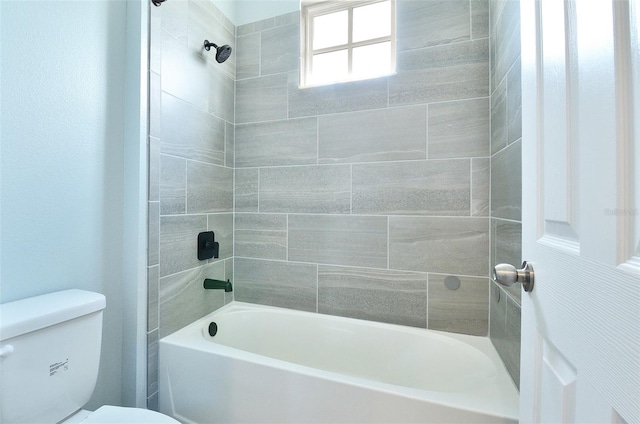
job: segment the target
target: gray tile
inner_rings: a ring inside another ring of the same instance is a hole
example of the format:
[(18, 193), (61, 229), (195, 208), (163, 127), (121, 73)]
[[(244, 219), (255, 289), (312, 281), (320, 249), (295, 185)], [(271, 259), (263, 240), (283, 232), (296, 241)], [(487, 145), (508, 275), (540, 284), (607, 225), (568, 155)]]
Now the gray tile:
[(225, 138), (225, 166), (232, 168), (236, 167), (235, 166), (235, 125), (230, 123), (226, 123)]
[(236, 33), (237, 37), (243, 36), (257, 32), (259, 32), (266, 29), (273, 28), (275, 24), (275, 19), (272, 17), (251, 23), (241, 25), (237, 26)]
[(162, 216), (160, 220), (160, 276), (162, 277), (202, 265), (202, 263), (197, 258), (197, 234), (207, 230), (207, 219), (206, 215), (194, 215), (190, 216)]
[(289, 72), (289, 117), (309, 116), (383, 108), (388, 106), (388, 77), (314, 87), (299, 88), (299, 72)]
[(390, 106), (428, 103), (473, 98), (485, 97), (489, 96), (489, 47), (487, 39), (479, 40), (407, 51), (399, 52), (397, 58), (397, 75), (389, 77), (389, 102)]
[[(495, 241), (495, 261), (492, 265), (503, 263), (511, 264), (518, 267), (522, 262), (522, 227), (521, 223), (512, 221), (506, 221), (499, 219), (494, 219), (495, 225), (495, 231), (494, 235)], [(507, 291), (514, 298), (520, 302), (522, 287), (519, 283), (510, 287), (504, 287), (503, 290)]]
[(159, 266), (155, 265), (147, 268), (147, 331), (149, 332), (158, 329), (159, 325)]
[(261, 75), (266, 75), (291, 71), (298, 69), (300, 54), (300, 27), (299, 23), (282, 26), (278, 26), (272, 29), (265, 30), (261, 32), (261, 48), (260, 65)]
[(235, 84), (234, 79), (208, 61), (206, 57), (200, 52), (196, 52), (181, 44), (168, 33), (163, 32), (162, 43), (162, 69), (161, 80), (162, 90), (202, 110), (207, 111), (229, 122), (234, 122), (234, 90)]
[(504, 149), (492, 157), (491, 182), (491, 206), (492, 216), (495, 217), (515, 220), (519, 221), (521, 218), (521, 187), (522, 183), (521, 170), (521, 142), (519, 141)]
[(387, 268), (387, 218), (383, 217), (343, 215), (289, 215), (288, 230), (288, 257), (290, 261), (312, 262), (325, 264), (383, 268)]
[(186, 209), (186, 160), (169, 156), (161, 155), (160, 160), (160, 214), (164, 215), (185, 213)]
[(466, 100), (433, 104), (429, 104), (428, 115), (428, 159), (488, 156), (490, 149), (490, 102), (488, 98)]
[(161, 137), (161, 124), (162, 120), (161, 111), (161, 80), (160, 75), (154, 72), (149, 72), (149, 135), (155, 137)]
[(188, 4), (187, 0), (177, 0), (175, 1), (171, 1), (171, 5), (167, 2), (162, 6), (169, 6), (160, 8), (161, 16), (161, 29), (169, 33), (183, 44), (186, 45), (187, 39), (188, 15)]
[(147, 257), (148, 266), (157, 265), (159, 262), (159, 248), (160, 240), (159, 236), (160, 226), (160, 202), (148, 202), (148, 244), (147, 248), (148, 258)]
[(490, 176), (490, 159), (486, 158), (473, 158), (471, 161), (471, 216), (489, 216)]
[(504, 355), (506, 339), (506, 315), (507, 295), (497, 284), (492, 282), (490, 285), (490, 294), (489, 298), (490, 310), (490, 330), (489, 334), (491, 342), (493, 343), (501, 357)]
[(232, 54), (226, 61), (221, 64), (217, 63), (215, 59), (215, 48), (208, 51), (204, 50), (204, 41), (205, 39), (219, 46), (226, 45), (230, 45), (235, 52), (235, 36), (232, 28), (231, 32), (221, 21), (222, 14), (216, 10), (218, 16), (214, 15), (214, 9), (211, 5), (211, 1), (197, 1), (189, 0), (188, 5), (188, 45), (191, 50), (195, 52), (201, 52), (206, 59), (216, 68), (222, 70), (233, 78), (235, 76), (236, 62), (236, 54)]
[(503, 359), (509, 373), (517, 386), (519, 387), (520, 373), (520, 359), (521, 337), (521, 309), (519, 305), (510, 298), (508, 297), (506, 311), (506, 328), (505, 341), (506, 341)]
[(158, 396), (158, 392), (156, 392), (148, 396), (146, 404), (147, 409), (154, 411), (159, 412)]
[(161, 153), (219, 165), (224, 165), (225, 133), (225, 121), (197, 108), (167, 93), (162, 94), (162, 124)]
[(503, 80), (509, 70), (520, 54), (520, 5), (518, 1), (505, 1), (497, 17), (495, 25), (495, 64), (492, 69), (492, 81), (495, 86)]
[(236, 37), (236, 49), (234, 52), (236, 55), (236, 76), (237, 80), (248, 78), (257, 77), (260, 75), (260, 57), (261, 53), (260, 44), (260, 31), (249, 35)]
[(236, 125), (236, 167), (245, 167), (316, 164), (318, 148), (317, 139), (317, 118), (304, 118), (298, 119)]
[(318, 158), (320, 163), (344, 163), (412, 159), (426, 159), (426, 106), (420, 106), (410, 107), (375, 110), (323, 116), (319, 117), (319, 139)]
[(309, 166), (274, 168), (265, 168), (260, 170), (259, 191), (261, 212), (321, 213), (350, 213), (350, 165), (323, 165), (321, 166)]
[(327, 314), (426, 328), (427, 295), (426, 291), (427, 281), (427, 274), (396, 271), (324, 266), (318, 266), (318, 312)]
[(166, 31), (162, 31), (162, 63), (161, 82), (162, 90), (195, 106), (203, 110), (209, 110), (209, 70), (206, 59), (201, 55), (195, 54)]
[(236, 123), (242, 123), (275, 120), (287, 118), (287, 86), (288, 78), (287, 74), (278, 74), (268, 76), (237, 81), (236, 88)]
[(491, 153), (494, 154), (504, 148), (507, 144), (507, 108), (506, 85), (502, 82), (492, 94), (491, 99)]
[(468, 216), (470, 212), (470, 160), (439, 160), (437, 161), (420, 161), (366, 164), (354, 165), (352, 171), (353, 213), (370, 214), (446, 215), (450, 216), (463, 215)]
[(233, 170), (229, 168), (197, 162), (189, 161), (187, 165), (187, 209), (188, 213), (232, 212), (233, 208)]
[(471, 12), (471, 18), (472, 38), (476, 39), (489, 37), (490, 30), (489, 25), (489, 0), (470, 0)]
[(221, 214), (208, 214), (208, 231), (213, 231), (214, 233), (215, 241), (219, 243), (219, 258), (213, 258), (208, 261), (213, 262), (226, 259), (233, 257), (234, 247), (234, 236), (233, 231), (234, 222), (232, 213), (225, 213)]
[(158, 330), (157, 330), (147, 333), (147, 395), (150, 395), (158, 391), (158, 373), (159, 365), (158, 361), (159, 343)]
[(298, 264), (286, 262), (239, 258), (235, 258), (235, 299), (238, 301), (263, 304), (273, 306), (315, 312), (317, 295), (317, 265)]
[(507, 79), (507, 142), (511, 143), (521, 138), (522, 136), (522, 109), (521, 86), (521, 76), (520, 59), (518, 58), (508, 74)]
[(224, 262), (220, 261), (212, 264), (202, 266), (178, 273), (160, 279), (160, 338), (172, 333), (215, 310), (224, 305), (224, 290), (205, 290), (202, 285), (205, 278), (224, 279)]
[(214, 64), (208, 63), (209, 72), (208, 111), (213, 114), (229, 122), (234, 122), (235, 118), (235, 80), (231, 77), (223, 72), (219, 71)]
[(258, 212), (259, 192), (259, 169), (235, 169), (235, 179), (234, 192), (235, 212)]
[(160, 195), (160, 140), (153, 137), (149, 137), (148, 169), (149, 177), (149, 192), (148, 190), (149, 201), (159, 201)]
[(287, 216), (283, 214), (249, 214), (237, 213), (235, 216), (235, 229), (234, 234), (235, 252), (235, 256), (253, 258), (287, 260)]
[(295, 24), (300, 24), (300, 10), (276, 16), (275, 17), (275, 27), (286, 25)]
[(448, 276), (444, 275), (429, 274), (428, 297), (428, 328), (430, 329), (481, 336), (486, 336), (488, 332), (489, 306), (489, 284), (487, 278), (457, 277), (460, 281), (459, 289), (451, 290), (445, 286), (444, 281)]
[(219, 25), (230, 33), (235, 34), (235, 26), (233, 22), (217, 7), (216, 3), (209, 0), (189, 0), (190, 3), (198, 3), (200, 7), (215, 19), (216, 24)]
[(445, 44), (469, 40), (471, 35), (470, 20), (470, 9), (469, 0), (397, 0), (397, 51), (409, 50), (441, 44)]
[(389, 239), (390, 251), (389, 268), (460, 275), (487, 276), (488, 272), (489, 246), (489, 221), (485, 218), (404, 217), (393, 217), (389, 217)]

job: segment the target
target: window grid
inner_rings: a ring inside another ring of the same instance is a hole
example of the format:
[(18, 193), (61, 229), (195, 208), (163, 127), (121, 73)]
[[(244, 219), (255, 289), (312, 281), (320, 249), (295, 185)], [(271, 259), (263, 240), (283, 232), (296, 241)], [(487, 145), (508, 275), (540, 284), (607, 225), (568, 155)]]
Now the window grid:
[[(346, 50), (348, 55), (348, 75), (346, 79), (335, 82), (351, 81), (361, 79), (352, 77), (353, 61), (353, 52), (355, 48), (386, 42), (390, 43), (391, 51), (389, 75), (394, 73), (396, 64), (395, 27), (395, 0), (365, 0), (363, 1), (351, 1), (345, 6), (345, 2), (332, 1), (328, 2), (303, 4), (302, 23), (302, 36), (301, 51), (303, 52), (301, 60), (301, 87), (316, 85), (309, 82), (313, 73), (313, 59), (314, 55)], [(353, 43), (353, 12), (355, 8), (383, 2), (390, 1), (390, 35), (360, 41)], [(314, 18), (345, 10), (348, 10), (348, 43), (313, 50), (314, 24)], [(332, 82), (325, 82), (317, 85), (331, 84)]]

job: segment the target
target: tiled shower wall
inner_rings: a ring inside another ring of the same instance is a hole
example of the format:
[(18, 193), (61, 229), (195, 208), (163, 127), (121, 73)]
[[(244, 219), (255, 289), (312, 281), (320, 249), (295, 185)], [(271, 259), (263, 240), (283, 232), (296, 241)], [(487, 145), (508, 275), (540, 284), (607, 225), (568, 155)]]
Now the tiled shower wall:
[[(520, 10), (518, 1), (510, 0), (491, 0), (491, 85), (492, 89), (491, 100), (491, 229), (492, 233), (491, 264), (508, 263), (519, 267), (522, 261), (521, 254), (521, 140), (522, 134), (521, 117), (520, 48)], [(521, 287), (518, 285), (506, 288), (492, 282), (490, 305), (490, 337), (515, 382), (519, 385), (520, 339), (520, 305)]]
[(299, 88), (299, 13), (293, 13), (237, 27), (235, 161), (235, 300), (476, 335), (488, 335), (489, 310), (491, 105), (490, 92), (489, 0), (397, 0), (397, 75), (377, 79), (310, 88)]
[[(158, 340), (230, 301), (232, 297), (219, 290), (203, 290), (203, 278), (232, 279), (233, 265), (233, 155), (235, 60), (234, 55), (222, 65), (215, 62), (215, 50), (207, 53), (202, 47), (205, 39), (221, 44), (234, 45), (235, 27), (210, 1), (170, 0), (157, 7), (151, 5), (149, 165), (148, 330), (148, 373), (147, 404), (150, 409), (157, 409), (158, 369)], [(210, 230), (214, 231), (216, 240), (220, 243), (220, 258), (199, 262), (196, 255), (197, 233)]]

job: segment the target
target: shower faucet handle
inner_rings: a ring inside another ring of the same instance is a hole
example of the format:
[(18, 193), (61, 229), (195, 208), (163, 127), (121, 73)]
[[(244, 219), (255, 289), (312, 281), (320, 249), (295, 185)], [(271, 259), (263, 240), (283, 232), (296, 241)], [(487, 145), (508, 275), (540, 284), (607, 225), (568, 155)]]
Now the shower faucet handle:
[(525, 292), (530, 292), (533, 290), (534, 282), (534, 270), (531, 264), (524, 261), (522, 265), (522, 269), (516, 269), (513, 265), (501, 263), (495, 266), (493, 270), (493, 279), (502, 285), (507, 286), (511, 286), (516, 283), (522, 283)]

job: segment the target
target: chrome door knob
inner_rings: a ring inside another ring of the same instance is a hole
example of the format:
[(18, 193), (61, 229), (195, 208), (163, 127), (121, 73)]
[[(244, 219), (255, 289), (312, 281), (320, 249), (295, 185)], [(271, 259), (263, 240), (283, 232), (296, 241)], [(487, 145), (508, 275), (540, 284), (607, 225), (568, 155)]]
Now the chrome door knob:
[(526, 292), (530, 292), (533, 290), (534, 282), (534, 270), (531, 264), (530, 264), (525, 261), (522, 265), (522, 269), (517, 269), (513, 266), (509, 264), (499, 264), (494, 267), (493, 274), (493, 279), (497, 282), (505, 286), (510, 286), (516, 283), (521, 283)]

